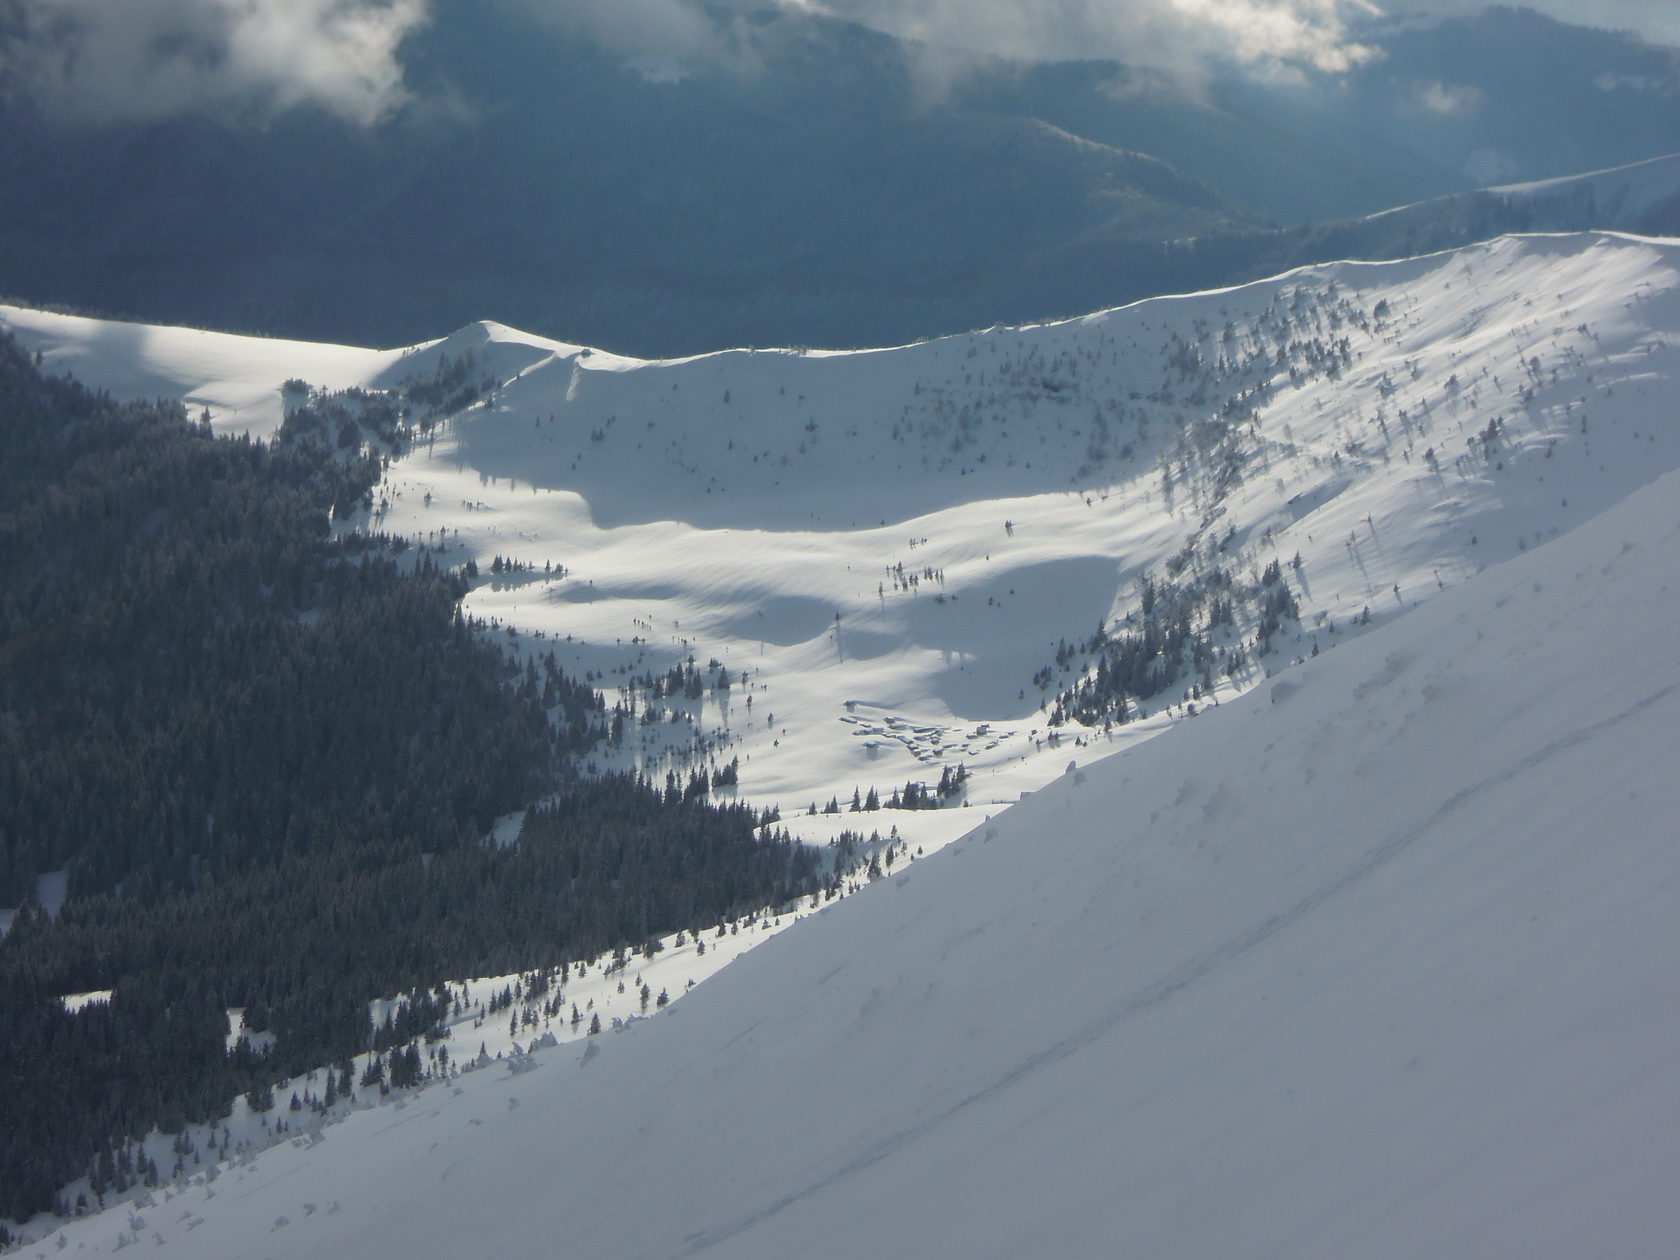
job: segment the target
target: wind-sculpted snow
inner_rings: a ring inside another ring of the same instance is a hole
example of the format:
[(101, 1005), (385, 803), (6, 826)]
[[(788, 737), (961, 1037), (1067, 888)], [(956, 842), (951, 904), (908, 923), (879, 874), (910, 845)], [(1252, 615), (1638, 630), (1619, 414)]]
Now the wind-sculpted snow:
[(962, 840), (785, 931), (654, 1020), (424, 1088), (225, 1172), (160, 1194), (154, 1205), (65, 1225), (65, 1248), (101, 1253), (138, 1242), (181, 1257), (464, 1254), (1070, 1256), (1499, 1256), (1662, 1255), (1680, 1222), (1665, 1183), (1680, 1153), (1679, 1016), (1672, 1000), (1680, 874), (1672, 824), (1680, 799), (1668, 752), (1680, 737), (1680, 646), (1660, 630), (1680, 613), (1673, 572), (1680, 474), (1668, 474), (1598, 517), (1156, 739), (1075, 767)]

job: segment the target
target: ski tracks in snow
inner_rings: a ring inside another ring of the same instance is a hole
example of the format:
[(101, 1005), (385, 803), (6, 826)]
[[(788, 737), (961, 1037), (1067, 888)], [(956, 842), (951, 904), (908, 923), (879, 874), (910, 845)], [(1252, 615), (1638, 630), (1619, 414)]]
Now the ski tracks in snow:
[[(737, 1239), (789, 1209), (885, 1161), (968, 1110), (993, 1099), (1016, 1084), (1104, 1039), (1118, 1026), (1170, 1001), (1240, 960), (1376, 873), (1456, 814), (1488, 793), (1543, 767), (1561, 755), (1662, 703), (1680, 690), (1679, 681), (1656, 690), (1618, 712), (1554, 738), (1501, 771), (1459, 789), (1421, 821), (1381, 841), (1344, 872), (1280, 910), (1175, 967), (1077, 1031), (1022, 1060), (1000, 1076), (927, 1117), (882, 1138), (828, 1175), (725, 1224), (686, 1235), (682, 1255), (695, 1256)], [(1394, 659), (1390, 658), (1389, 673), (1397, 676)]]

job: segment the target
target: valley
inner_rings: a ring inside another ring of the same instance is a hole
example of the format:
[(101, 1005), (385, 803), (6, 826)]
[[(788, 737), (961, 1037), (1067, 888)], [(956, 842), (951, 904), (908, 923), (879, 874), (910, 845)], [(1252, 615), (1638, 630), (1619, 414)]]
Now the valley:
[[(620, 739), (592, 754), (598, 768), (635, 769), (656, 780), (739, 763), (732, 798), (777, 811), (813, 844), (864, 823), (927, 850), (942, 845), (1078, 762), (1149, 737), (1592, 517), (1680, 458), (1661, 383), (1675, 374), (1676, 270), (1672, 246), (1642, 238), (1583, 234), (1516, 238), (1399, 263), (1317, 266), (1237, 289), (1150, 301), (1060, 324), (989, 331), (873, 353), (753, 351), (644, 363), (481, 323), (406, 351), (360, 351), (157, 329), (108, 338), (102, 325), (12, 309), (4, 315), (25, 346), (95, 387), (174, 394), (221, 431), (272, 433), (284, 404), (276, 379), (303, 379), (320, 392), (387, 389), (445, 364), (470, 362), (485, 396), (438, 420), (390, 465), (370, 517), (347, 526), (402, 536), (445, 565), (477, 568), (463, 607), (493, 630), (599, 687), (627, 716)], [(1146, 622), (1145, 585), (1163, 612), (1193, 622), (1201, 660), (1155, 676), (1099, 719), (1054, 721), (1062, 699)], [(852, 816), (853, 793), (880, 797), (961, 765), (968, 779), (950, 808)], [(1279, 565), (1296, 612), (1261, 639), (1258, 593), (1268, 566)]]
[[(449, 1069), (319, 1128), (306, 1110), (278, 1146), (174, 1179), (107, 1213), (42, 1226), (31, 1247), (105, 1252), (143, 1244), (176, 1255), (453, 1254), (569, 1247), (627, 1256), (896, 1252), (928, 1255), (1099, 1254), (1121, 1235), (1142, 1254), (1574, 1254), (1659, 1249), (1671, 1226), (1655, 1184), (1673, 1157), (1672, 924), (1675, 698), (1673, 567), (1680, 261), (1667, 241), (1587, 234), (1514, 238), (1394, 264), (1340, 264), (1038, 328), (1004, 329), (866, 354), (736, 353), (644, 364), (481, 324), (406, 352), (284, 351), (324, 408), (470, 354), (485, 388), (395, 455), (369, 513), (339, 525), (398, 533), (438, 562), (477, 570), (464, 607), (520, 651), (553, 651), (627, 717), (597, 763), (686, 778), (735, 764), (738, 796), (822, 847), (843, 828), (897, 829), (907, 852), (838, 899), (735, 925), (723, 940), (768, 938), (689, 991), (674, 978), (702, 966), (694, 938), (601, 974), (567, 976), (566, 998), (624, 1011), (596, 1036), (565, 1019), (457, 1021)], [(89, 352), (88, 326), (9, 308), (4, 321), (43, 362), (164, 385), (225, 428), (279, 423), (278, 355), (230, 341), (213, 381), (172, 350), (198, 334), (145, 330), (145, 361)], [(1156, 693), (1094, 687), (1148, 631), (1188, 623), (1179, 673)], [(887, 795), (960, 765), (967, 778), (942, 809), (851, 809), (854, 791)], [(635, 1010), (643, 975), (678, 1001)], [(519, 976), (474, 982), (463, 1006), (488, 999)]]

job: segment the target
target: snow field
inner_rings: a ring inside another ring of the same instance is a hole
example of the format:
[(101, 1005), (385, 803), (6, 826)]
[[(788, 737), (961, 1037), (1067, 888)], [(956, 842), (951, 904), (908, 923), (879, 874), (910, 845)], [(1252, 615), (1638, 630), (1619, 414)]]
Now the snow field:
[(1677, 1224), (1664, 1181), (1676, 1158), (1680, 1092), (1674, 1082), (1677, 876), (1671, 821), (1680, 798), (1666, 755), (1680, 731), (1680, 648), (1649, 629), (1675, 616), (1676, 474), (1590, 522), (1164, 736), (1062, 776), (972, 836), (752, 951), (662, 1017), (530, 1059), (535, 1071), (483, 1070), (352, 1116), (313, 1149), (282, 1145), (210, 1185), (188, 1185), (135, 1229), (120, 1212), (66, 1225), (67, 1245), (105, 1252), (125, 1236), (185, 1256), (514, 1253), (559, 1245), (618, 1256), (924, 1255), (1110, 1254), (1316, 1256), (1661, 1254)]
[[(1660, 384), (1674, 375), (1674, 250), (1667, 244), (1611, 236), (1514, 239), (1408, 263), (1324, 267), (1237, 290), (1150, 302), (1057, 326), (999, 331), (862, 355), (735, 352), (658, 365), (578, 353), (538, 364), (396, 465), (378, 527), (443, 545), (450, 559), (476, 558), (482, 575), (468, 609), (611, 687), (694, 656), (750, 682), (651, 729), (607, 764), (633, 765), (656, 777), (704, 749), (716, 762), (741, 757), (743, 799), (784, 811), (914, 779), (960, 759), (971, 771), (970, 805), (996, 808), (1058, 773), (1075, 741), (1117, 746), (1165, 721), (1100, 733), (1068, 726), (1054, 748), (1032, 675), (1068, 641), (1137, 609), (1137, 583), (1195, 539), (1206, 545), (1234, 527), (1227, 562), (1242, 570), (1295, 556), (1304, 632), (1246, 675), (1213, 681), (1222, 700), (1291, 658), (1328, 646), (1367, 610), (1380, 620), (1606, 506), (1678, 458)], [(1214, 455), (1189, 450), (1178, 434), (1236, 397), (1254, 408)], [(495, 554), (565, 567), (565, 577), (482, 577)], [(1313, 370), (1298, 347), (1349, 338), (1345, 367)], [(1105, 411), (1107, 458), (1088, 460), (1096, 411)], [(919, 844), (926, 816), (894, 819)], [(1486, 449), (1471, 442), (1497, 416), (1500, 434)], [(1273, 363), (1292, 346), (1296, 379)], [(1162, 359), (1175, 351), (1189, 366), (1163, 373)], [(1240, 469), (1237, 485), (1218, 481), (1226, 463)]]

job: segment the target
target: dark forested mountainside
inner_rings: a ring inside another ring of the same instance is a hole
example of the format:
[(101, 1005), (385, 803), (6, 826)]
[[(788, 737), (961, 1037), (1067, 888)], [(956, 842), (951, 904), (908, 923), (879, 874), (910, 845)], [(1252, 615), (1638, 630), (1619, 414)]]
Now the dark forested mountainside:
[[(520, 659), (474, 631), (457, 610), (465, 580), (391, 540), (334, 530), (328, 517), (357, 513), (381, 471), (378, 458), (287, 431), (272, 445), (216, 438), (173, 405), (122, 405), (38, 373), (9, 338), (0, 338), (0, 905), (24, 905), (0, 949), (0, 1219), (49, 1208), (67, 1181), (100, 1170), (126, 1136), (224, 1115), (234, 1095), (368, 1047), (368, 999), (464, 975), (559, 963), (789, 897), (813, 885), (815, 859), (748, 811), (622, 777), (564, 787), (508, 849), (484, 844), (490, 822), (560, 785), (567, 756), (603, 736), (604, 701), (543, 658)], [(225, 1050), (229, 1007), (247, 1007), (247, 1026), (277, 1034), (272, 1051)], [(66, 868), (70, 898), (54, 918), (30, 904), (40, 874)], [(114, 989), (112, 1000), (68, 1014), (60, 995)]]
[[(0, 1086), (6, 1091), (8, 1124), (0, 1129), (0, 1219), (50, 1209), (67, 1182), (96, 1171), (103, 1153), (156, 1126), (167, 1133), (227, 1114), (234, 1096), (345, 1058), (376, 1045), (367, 999), (392, 993), (431, 994), (447, 979), (590, 959), (681, 926), (696, 927), (815, 890), (818, 857), (782, 832), (762, 832), (752, 810), (666, 796), (631, 777), (582, 783), (533, 817), (516, 847), (465, 846), (424, 863), (412, 855), (394, 857), (373, 843), (266, 864), (202, 892), (169, 894), (155, 901), (104, 896), (69, 904), (55, 922), (26, 911), (0, 949)], [(231, 1007), (244, 1007), (247, 1027), (275, 1034), (271, 1051), (225, 1050)], [(69, 1014), (54, 995), (112, 987), (112, 999)], [(432, 1030), (424, 1018), (397, 1039), (407, 1042)]]
[(69, 868), (71, 897), (119, 889), (139, 897), (214, 882), (248, 865), (378, 837), (410, 854), (453, 847), (544, 786), (557, 749), (544, 705), (597, 710), (600, 698), (533, 662), (523, 669), (472, 634), (454, 610), (464, 585), (422, 556), (412, 567), (398, 562), (399, 544), (332, 534), (328, 515), (354, 513), (381, 472), (373, 456), (342, 461), (309, 444), (213, 440), (171, 406), (112, 406), (65, 383), (38, 379), (8, 347), (0, 438), (0, 865), (0, 905), (19, 904), (41, 871)]

